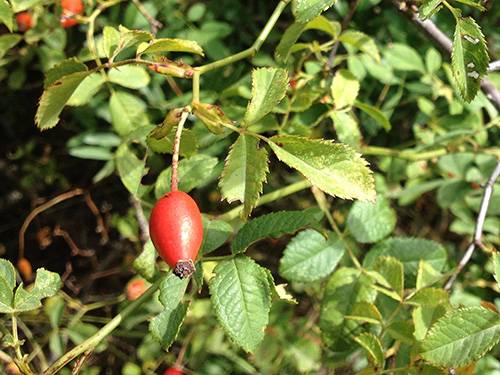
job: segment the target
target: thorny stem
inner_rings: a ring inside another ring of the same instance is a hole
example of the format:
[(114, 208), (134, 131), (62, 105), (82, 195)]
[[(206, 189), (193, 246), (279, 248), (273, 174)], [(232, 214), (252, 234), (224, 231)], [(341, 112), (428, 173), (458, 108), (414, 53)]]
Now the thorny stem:
[(189, 115), (189, 110), (186, 108), (182, 113), (180, 120), (178, 124), (174, 140), (172, 160), (172, 164), (171, 169), (172, 167), (171, 180), (171, 191), (173, 192), (178, 190), (178, 166), (180, 145), (182, 132), (185, 123)]
[(137, 308), (145, 302), (150, 299), (150, 298), (158, 288), (161, 280), (158, 280), (147, 289), (146, 292), (137, 299), (133, 301), (119, 313), (108, 323), (93, 335), (80, 344), (78, 345), (55, 361), (48, 369), (43, 372), (43, 375), (50, 375), (58, 373), (63, 367), (82, 353), (93, 350), (101, 341), (120, 325), (122, 321), (132, 313)]
[(490, 176), (485, 186), (478, 216), (476, 222), (473, 238), (466, 251), (459, 263), (456, 269), (445, 285), (444, 289), (448, 291), (451, 290), (452, 286), (459, 274), (465, 267), (471, 258), (476, 248), (482, 246), (482, 236), (485, 219), (490, 203), (494, 185), (500, 174), (500, 161), (498, 161), (497, 165)]

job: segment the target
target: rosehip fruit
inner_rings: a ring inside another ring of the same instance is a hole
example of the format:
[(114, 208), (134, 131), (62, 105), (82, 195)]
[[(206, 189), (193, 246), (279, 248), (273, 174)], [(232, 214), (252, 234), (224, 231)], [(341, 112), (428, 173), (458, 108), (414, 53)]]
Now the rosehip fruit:
[(126, 298), (131, 301), (135, 300), (141, 296), (149, 287), (144, 279), (140, 278), (139, 278), (129, 281), (126, 287)]
[(181, 370), (175, 367), (173, 367), (168, 369), (162, 374), (165, 375), (183, 375), (183, 374)]
[(179, 191), (172, 191), (157, 201), (152, 211), (149, 224), (151, 239), (159, 254), (165, 262), (173, 268), (174, 274), (181, 278), (190, 277), (195, 270), (194, 263), (201, 245), (203, 237), (203, 229), (201, 213), (195, 201), (186, 193)]
[(74, 16), (79, 15), (83, 13), (84, 7), (82, 0), (61, 0), (62, 14), (61, 13), (60, 23), (63, 28), (68, 28), (76, 25), (77, 21)]
[(27, 31), (32, 28), (33, 24), (32, 15), (28, 12), (21, 12), (16, 15), (16, 20), (18, 27), (19, 32), (23, 32)]

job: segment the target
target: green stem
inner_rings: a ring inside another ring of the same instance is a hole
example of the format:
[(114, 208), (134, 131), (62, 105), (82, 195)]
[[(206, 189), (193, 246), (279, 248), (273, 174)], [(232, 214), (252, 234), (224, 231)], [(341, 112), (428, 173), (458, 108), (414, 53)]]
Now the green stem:
[(119, 313), (107, 324), (92, 336), (66, 353), (53, 363), (47, 370), (43, 372), (43, 375), (50, 375), (58, 373), (64, 366), (81, 354), (87, 351), (92, 350), (107, 336), (120, 325), (123, 320), (128, 316), (137, 308), (149, 299), (159, 287), (160, 280), (158, 280), (140, 297), (137, 300), (133, 301)]
[(200, 75), (212, 70), (228, 65), (240, 60), (253, 56), (260, 48), (268, 36), (283, 11), (286, 7), (290, 0), (281, 0), (276, 7), (274, 11), (261, 32), (251, 47), (245, 50), (232, 55), (217, 61), (195, 68), (195, 70), (199, 72)]
[(193, 94), (192, 102), (197, 104), (200, 100), (200, 74), (198, 70), (195, 70), (193, 75), (192, 78), (192, 96)]
[[(256, 207), (266, 204), (308, 188), (311, 186), (310, 182), (306, 180), (301, 181), (297, 182), (280, 189), (278, 189), (270, 193), (264, 195), (259, 198), (256, 204)], [(217, 219), (229, 221), (234, 219), (239, 216), (239, 215), (243, 209), (243, 204), (221, 215)]]

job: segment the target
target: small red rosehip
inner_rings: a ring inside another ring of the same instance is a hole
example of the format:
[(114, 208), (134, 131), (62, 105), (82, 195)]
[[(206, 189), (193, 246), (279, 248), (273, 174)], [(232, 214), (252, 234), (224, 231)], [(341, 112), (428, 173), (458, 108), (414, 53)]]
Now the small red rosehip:
[(27, 31), (32, 28), (33, 24), (33, 22), (32, 17), (30, 13), (25, 11), (26, 12), (21, 12), (16, 15), (16, 20), (18, 27), (19, 32), (23, 32)]
[(136, 300), (138, 298), (149, 288), (149, 286), (145, 280), (141, 278), (137, 278), (132, 280), (127, 283), (126, 288), (126, 298), (130, 301)]
[(83, 13), (84, 7), (82, 0), (61, 0), (61, 4), (62, 12), (60, 20), (60, 23), (63, 28), (68, 28), (77, 25), (77, 20), (75, 19), (75, 15), (79, 15)]
[(175, 367), (173, 367), (168, 369), (162, 374), (165, 375), (183, 375), (183, 374), (181, 370)]
[(195, 261), (203, 239), (203, 229), (201, 213), (195, 201), (186, 193), (179, 191), (172, 191), (157, 201), (151, 213), (149, 224), (150, 233), (152, 241), (161, 257), (173, 270), (174, 274), (181, 278), (188, 277), (195, 271), (194, 262)]

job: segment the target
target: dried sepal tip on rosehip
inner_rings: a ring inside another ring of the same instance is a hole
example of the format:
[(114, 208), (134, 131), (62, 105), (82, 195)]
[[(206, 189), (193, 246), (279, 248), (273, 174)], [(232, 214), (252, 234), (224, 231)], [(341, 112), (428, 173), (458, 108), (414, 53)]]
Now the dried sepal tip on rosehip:
[(187, 194), (181, 191), (172, 191), (157, 201), (151, 213), (149, 224), (150, 234), (153, 243), (162, 259), (172, 268), (175, 275), (181, 278), (190, 277), (195, 271), (194, 261), (195, 261), (203, 239), (203, 229), (201, 213), (195, 201)]
[(61, 0), (61, 4), (62, 12), (60, 19), (60, 23), (63, 28), (67, 28), (75, 26), (78, 23), (75, 17), (77, 15), (81, 15), (84, 10), (84, 6), (82, 0)]

